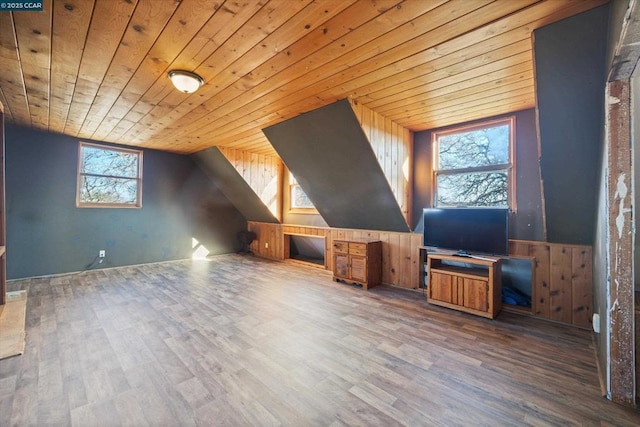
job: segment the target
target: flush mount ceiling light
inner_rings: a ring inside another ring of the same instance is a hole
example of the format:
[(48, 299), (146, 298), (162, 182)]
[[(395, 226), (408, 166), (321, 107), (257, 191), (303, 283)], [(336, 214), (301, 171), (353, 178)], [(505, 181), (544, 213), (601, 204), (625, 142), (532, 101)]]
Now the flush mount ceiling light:
[(180, 91), (186, 93), (194, 93), (198, 88), (204, 84), (204, 80), (198, 75), (192, 72), (187, 71), (183, 70), (173, 70), (168, 72), (168, 76), (172, 82), (175, 87)]

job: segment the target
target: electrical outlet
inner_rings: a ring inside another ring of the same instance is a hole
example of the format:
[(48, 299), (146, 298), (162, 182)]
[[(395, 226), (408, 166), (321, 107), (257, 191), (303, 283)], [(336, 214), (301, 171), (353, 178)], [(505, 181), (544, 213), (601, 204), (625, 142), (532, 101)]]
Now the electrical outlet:
[(106, 255), (106, 251), (104, 250), (100, 250), (99, 252), (99, 256), (100, 258), (104, 258)]
[(267, 248), (269, 248), (269, 244), (267, 241), (265, 244), (265, 248), (269, 249)]

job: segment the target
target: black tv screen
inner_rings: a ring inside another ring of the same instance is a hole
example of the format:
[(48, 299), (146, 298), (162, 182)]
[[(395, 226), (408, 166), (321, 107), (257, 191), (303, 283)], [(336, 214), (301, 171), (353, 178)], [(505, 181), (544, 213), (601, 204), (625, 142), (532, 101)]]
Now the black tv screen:
[(424, 226), (424, 246), (433, 247), (440, 249), (457, 251), (463, 254), (476, 254), (508, 255), (508, 210), (493, 208), (430, 208), (423, 211)]

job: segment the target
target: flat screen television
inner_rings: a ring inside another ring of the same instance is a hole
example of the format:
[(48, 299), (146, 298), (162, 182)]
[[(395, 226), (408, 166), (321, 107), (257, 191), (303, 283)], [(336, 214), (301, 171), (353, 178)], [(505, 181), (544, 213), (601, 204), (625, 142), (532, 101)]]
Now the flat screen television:
[(423, 210), (424, 230), (424, 246), (440, 249), (456, 251), (461, 255), (483, 254), (492, 255), (508, 255), (508, 209), (488, 208), (429, 208)]

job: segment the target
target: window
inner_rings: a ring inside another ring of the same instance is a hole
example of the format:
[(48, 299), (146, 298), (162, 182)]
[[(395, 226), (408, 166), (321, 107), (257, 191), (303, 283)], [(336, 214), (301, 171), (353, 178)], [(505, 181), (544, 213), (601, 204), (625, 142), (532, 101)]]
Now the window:
[(515, 209), (514, 184), (514, 162), (513, 158), (514, 148), (514, 131), (515, 117), (488, 122), (477, 125), (457, 128), (434, 133), (434, 183), (434, 207), (502, 207)]
[(298, 213), (317, 213), (315, 207), (304, 191), (298, 183), (296, 179), (291, 172), (289, 174), (290, 198), (290, 205), (291, 211), (298, 211)]
[(77, 189), (77, 207), (141, 207), (142, 189), (142, 151), (102, 146), (80, 142), (79, 147), (79, 159)]

